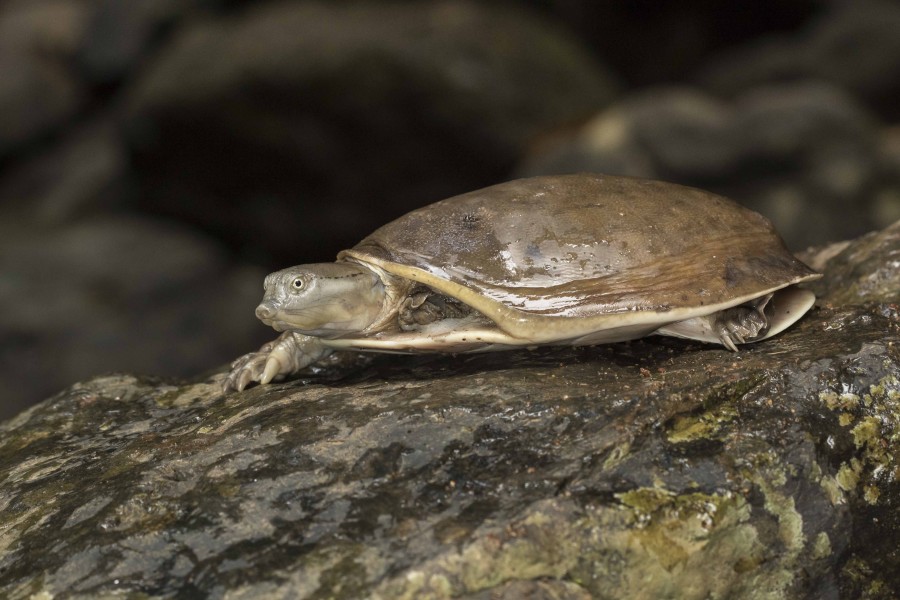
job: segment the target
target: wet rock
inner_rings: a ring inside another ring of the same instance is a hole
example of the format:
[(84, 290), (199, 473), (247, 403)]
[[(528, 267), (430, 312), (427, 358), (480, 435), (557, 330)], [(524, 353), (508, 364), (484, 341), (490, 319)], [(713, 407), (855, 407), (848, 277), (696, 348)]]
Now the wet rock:
[(228, 18), (200, 20), (184, 27), (163, 49), (130, 91), (128, 136), (146, 193), (144, 207), (203, 224), (238, 246), (251, 242), (284, 262), (298, 258), (331, 260), (335, 252), (359, 240), (375, 226), (422, 204), (504, 179), (526, 141), (550, 127), (589, 115), (610, 100), (617, 88), (610, 75), (561, 32), (527, 12), (485, 4), (448, 0), (435, 3), (278, 3), (253, 6)]
[[(894, 215), (891, 208), (899, 180), (889, 172), (891, 146), (883, 141), (878, 121), (852, 97), (831, 85), (812, 83), (759, 87), (726, 103), (691, 88), (658, 88), (632, 94), (596, 116), (581, 128), (535, 147), (516, 172), (520, 175), (552, 174), (585, 170), (662, 179), (709, 189), (733, 198), (771, 217), (791, 247), (800, 248), (827, 240), (847, 239), (875, 226), (886, 226)], [(873, 187), (882, 189), (881, 194), (872, 194)]]
[(154, 221), (116, 217), (96, 217), (71, 224), (39, 228), (5, 224), (0, 235), (0, 383), (5, 391), (1, 415), (12, 415), (21, 407), (91, 374), (123, 369), (182, 376), (207, 369), (241, 352), (247, 336), (260, 336), (264, 330), (251, 317), (263, 273), (256, 268), (231, 267), (216, 244), (183, 228)]
[(896, 99), (900, 89), (900, 37), (896, 33), (900, 28), (900, 4), (885, 0), (867, 0), (853, 3), (832, 2), (821, 16), (811, 21), (803, 31), (797, 34), (765, 37), (731, 52), (723, 52), (702, 70), (698, 80), (707, 89), (716, 93), (732, 95), (763, 84), (810, 79), (830, 82), (866, 100), (886, 117), (894, 121), (900, 114)]
[[(896, 550), (900, 413), (900, 321), (893, 300), (897, 278), (878, 274), (894, 268), (896, 227), (814, 256), (825, 270), (823, 303), (786, 333), (737, 353), (666, 337), (623, 344), (464, 356), (379, 356), (314, 372), (295, 380), (222, 396), (222, 373), (183, 384), (118, 374), (82, 382), (0, 426), (0, 593), (12, 597), (64, 593), (83, 598), (113, 593), (223, 597), (445, 598), (586, 597), (887, 598), (900, 584)], [(853, 282), (884, 280), (877, 292)]]
[(826, 268), (835, 276), (815, 282), (811, 286), (822, 301), (838, 305), (861, 301), (889, 304), (900, 300), (900, 261), (894, 259), (885, 261), (885, 257), (895, 257), (900, 255), (900, 220), (884, 230), (869, 233), (854, 242), (843, 242), (820, 249), (807, 251), (804, 257), (812, 267), (819, 269)]

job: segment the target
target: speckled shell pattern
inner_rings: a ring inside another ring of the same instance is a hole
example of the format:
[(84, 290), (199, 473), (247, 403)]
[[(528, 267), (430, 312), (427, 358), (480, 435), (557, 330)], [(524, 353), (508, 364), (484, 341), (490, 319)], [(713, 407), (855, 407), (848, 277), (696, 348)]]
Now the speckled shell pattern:
[(438, 279), (453, 282), (515, 310), (519, 315), (574, 318), (650, 311), (656, 313), (715, 304), (748, 297), (817, 277), (816, 273), (792, 256), (768, 220), (728, 199), (700, 190), (661, 182), (614, 176), (582, 174), (515, 180), (444, 200), (411, 212), (382, 227), (340, 257), (413, 267)]

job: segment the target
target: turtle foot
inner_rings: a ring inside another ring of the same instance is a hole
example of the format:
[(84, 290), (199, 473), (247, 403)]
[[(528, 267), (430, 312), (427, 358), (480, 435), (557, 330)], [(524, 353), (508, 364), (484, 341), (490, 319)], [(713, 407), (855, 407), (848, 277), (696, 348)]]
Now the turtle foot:
[(769, 321), (766, 313), (766, 309), (772, 296), (770, 293), (752, 305), (744, 305), (727, 309), (717, 314), (713, 328), (722, 344), (731, 351), (738, 352), (737, 344), (742, 344), (753, 341), (762, 336), (768, 331)]
[(293, 374), (312, 363), (325, 357), (332, 351), (323, 345), (319, 339), (294, 332), (285, 332), (275, 340), (264, 345), (258, 351), (245, 354), (232, 363), (230, 372), (223, 383), (223, 392), (241, 391), (254, 382), (266, 384)]

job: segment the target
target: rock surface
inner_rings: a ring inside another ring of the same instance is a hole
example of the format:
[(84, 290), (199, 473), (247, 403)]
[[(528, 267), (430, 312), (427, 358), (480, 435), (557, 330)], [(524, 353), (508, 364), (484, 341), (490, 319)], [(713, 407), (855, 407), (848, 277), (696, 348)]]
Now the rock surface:
[(784, 335), (737, 353), (667, 338), (581, 349), (547, 349), (479, 356), (368, 357), (329, 367), (294, 381), (221, 395), (222, 373), (184, 384), (117, 375), (86, 380), (0, 426), (0, 595), (11, 598), (121, 594), (226, 598), (725, 598), (892, 598), (900, 585), (900, 558), (897, 554), (900, 463), (900, 268), (894, 258), (900, 249), (900, 225), (807, 257), (825, 269), (820, 306)]

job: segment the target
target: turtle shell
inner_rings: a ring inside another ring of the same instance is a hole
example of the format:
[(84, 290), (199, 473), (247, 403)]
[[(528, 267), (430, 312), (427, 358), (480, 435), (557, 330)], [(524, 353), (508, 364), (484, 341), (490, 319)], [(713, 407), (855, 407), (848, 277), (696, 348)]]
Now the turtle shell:
[(538, 342), (576, 337), (601, 329), (659, 325), (708, 314), (819, 276), (789, 252), (768, 219), (723, 197), (697, 189), (662, 182), (615, 176), (583, 174), (520, 179), (451, 198), (413, 211), (380, 228), (338, 258), (373, 264), (392, 274), (423, 283), (475, 307), (511, 336)]

